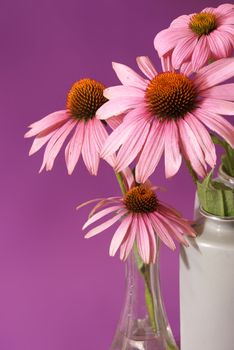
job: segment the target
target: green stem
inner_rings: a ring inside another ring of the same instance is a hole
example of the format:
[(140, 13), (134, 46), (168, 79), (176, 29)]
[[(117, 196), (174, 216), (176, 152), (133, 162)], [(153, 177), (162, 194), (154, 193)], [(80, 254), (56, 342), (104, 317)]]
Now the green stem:
[(126, 193), (126, 189), (124, 185), (122, 173), (120, 172), (119, 172), (115, 173), (115, 174), (120, 187), (122, 194), (125, 195)]
[(157, 325), (155, 317), (154, 302), (153, 295), (151, 287), (150, 278), (150, 265), (148, 264), (144, 264), (138, 252), (138, 250), (136, 244), (134, 246), (134, 252), (137, 266), (144, 279), (145, 285), (145, 295), (146, 303), (152, 328), (155, 331), (157, 331)]

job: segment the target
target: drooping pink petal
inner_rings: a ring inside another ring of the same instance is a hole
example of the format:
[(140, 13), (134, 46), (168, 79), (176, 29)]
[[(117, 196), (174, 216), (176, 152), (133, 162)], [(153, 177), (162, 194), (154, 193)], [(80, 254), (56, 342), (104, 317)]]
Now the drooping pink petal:
[(31, 147), (29, 151), (29, 154), (30, 156), (34, 154), (44, 146), (50, 139), (54, 134), (56, 131), (56, 129), (53, 130), (47, 133), (43, 132), (39, 133), (34, 140)]
[(180, 137), (182, 146), (182, 151), (187, 159), (189, 160), (193, 168), (198, 175), (202, 177), (205, 177), (207, 172), (206, 170), (207, 168), (204, 155), (193, 131), (190, 127), (186, 122), (186, 121), (182, 119), (177, 122), (178, 124), (178, 128), (180, 133)]
[(101, 208), (111, 204), (116, 204), (121, 206), (121, 211), (124, 215), (124, 208), (122, 201), (120, 197), (110, 197), (106, 199), (100, 200), (93, 208), (89, 215), (89, 217), (91, 217)]
[(138, 65), (138, 66), (143, 73), (151, 80), (158, 74), (151, 61), (148, 56), (141, 56), (137, 57), (136, 61)]
[(119, 79), (123, 85), (130, 86), (142, 89), (145, 89), (149, 81), (143, 78), (133, 70), (129, 67), (123, 64), (113, 62), (112, 65)]
[(196, 111), (196, 117), (202, 122), (209, 128), (214, 131), (222, 137), (234, 148), (234, 127), (225, 119), (217, 114), (206, 111), (205, 112), (199, 109), (197, 110)]
[(126, 142), (127, 139), (136, 131), (139, 126), (139, 121), (145, 122), (144, 121), (145, 117), (145, 113), (144, 109), (140, 108), (132, 111), (127, 114), (124, 119), (123, 123), (112, 132), (105, 143), (103, 148), (101, 152), (101, 157), (105, 158), (106, 157), (116, 152), (121, 145)]
[(196, 43), (195, 45), (191, 45), (193, 46), (192, 61), (193, 70), (196, 72), (197, 71), (207, 63), (209, 58), (210, 58), (211, 54), (210, 48), (208, 44), (208, 40), (206, 36), (202, 36)]
[(194, 79), (194, 82), (197, 87), (198, 85), (199, 91), (207, 89), (228, 79), (234, 76), (234, 58), (224, 58), (209, 64), (209, 65), (202, 68), (197, 73)]
[(217, 59), (222, 58), (228, 57), (230, 56), (232, 52), (233, 46), (232, 42), (230, 41), (230, 37), (227, 32), (217, 30), (214, 32), (210, 33), (210, 34), (207, 40), (208, 40), (209, 45), (213, 54), (213, 57)]
[(148, 233), (147, 228), (144, 221), (141, 216), (141, 214), (136, 214), (137, 219), (138, 223), (138, 229), (136, 237), (136, 241), (138, 249), (139, 254), (144, 262), (147, 264), (150, 262), (150, 245)]
[(43, 162), (41, 167), (39, 171), (40, 172), (44, 169), (45, 165), (47, 171), (52, 169), (55, 160), (57, 155), (59, 152), (65, 140), (76, 124), (76, 121), (74, 120), (69, 119), (65, 124), (56, 131), (50, 139), (46, 147), (43, 159)]
[(92, 224), (98, 220), (111, 213), (119, 211), (119, 209), (123, 208), (120, 206), (122, 205), (116, 205), (109, 207), (102, 210), (98, 212), (89, 218), (85, 224), (84, 224), (82, 228), (83, 230), (85, 229)]
[(132, 219), (132, 221), (130, 225), (124, 240), (120, 248), (120, 259), (125, 261), (127, 258), (133, 247), (133, 245), (135, 240), (138, 224), (137, 226), (137, 221), (135, 216), (133, 214)]
[(115, 86), (107, 88), (104, 91), (104, 95), (107, 99), (126, 98), (126, 96), (135, 98), (142, 98), (143, 101), (144, 97), (144, 91), (145, 90), (134, 87), (122, 85), (118, 85), (120, 86)]
[(25, 134), (25, 137), (30, 137), (35, 136), (45, 130), (53, 126), (58, 124), (61, 125), (60, 123), (65, 122), (70, 118), (66, 110), (60, 110), (62, 111), (57, 111), (52, 113), (41, 119), (40, 120), (33, 123), (28, 127), (32, 128)]
[(111, 241), (110, 247), (109, 250), (109, 254), (110, 256), (114, 256), (122, 243), (126, 235), (130, 225), (132, 221), (132, 215), (130, 212), (123, 220), (118, 228), (115, 233)]
[(137, 183), (144, 183), (148, 178), (154, 171), (160, 159), (164, 149), (165, 135), (165, 128), (164, 124), (159, 122), (155, 120), (152, 124), (147, 139), (143, 148), (136, 167), (136, 172), (135, 174)]
[(230, 16), (226, 16), (221, 19), (221, 24), (226, 25), (234, 25), (234, 15)]
[(157, 215), (157, 212), (155, 212), (149, 214), (150, 219), (154, 227), (156, 233), (166, 246), (167, 245), (170, 249), (175, 250), (176, 248), (175, 244), (174, 242), (167, 231), (164, 225), (160, 219)]
[(106, 121), (109, 126), (110, 126), (112, 130), (116, 129), (123, 121), (124, 115), (118, 115), (120, 116), (115, 116), (107, 119)]
[(178, 171), (181, 165), (182, 159), (182, 158), (179, 145), (179, 135), (177, 127), (177, 125), (173, 120), (169, 122), (168, 121), (165, 131), (165, 170), (166, 178), (169, 178), (175, 175)]
[(206, 162), (210, 165), (211, 169), (215, 166), (216, 162), (216, 152), (214, 144), (208, 132), (201, 122), (199, 122), (197, 118), (192, 115), (188, 113), (187, 118), (186, 116), (186, 121), (190, 127), (193, 131), (200, 146), (204, 154)]
[(191, 33), (190, 29), (182, 27), (182, 28), (173, 26), (167, 29), (163, 30), (157, 34), (154, 40), (154, 46), (158, 53), (160, 57), (164, 56), (166, 54), (172, 49), (175, 47), (178, 41), (179, 40), (185, 37)]
[(192, 62), (186, 62), (182, 64), (180, 68), (180, 72), (185, 75), (190, 76), (193, 72)]
[(204, 110), (206, 110), (210, 112), (215, 113), (227, 115), (233, 115), (234, 113), (234, 102), (226, 101), (222, 100), (218, 100), (206, 98), (200, 103), (200, 107)]
[(171, 22), (170, 27), (174, 27), (174, 28), (178, 27), (179, 28), (184, 27), (188, 27), (189, 25), (190, 20), (193, 15), (193, 14), (191, 15), (182, 15), (178, 17)]
[(193, 53), (194, 49), (197, 44), (198, 38), (192, 33), (183, 39), (178, 43), (173, 51), (172, 56), (172, 64), (174, 68), (178, 69), (181, 65), (183, 62), (188, 61), (191, 57)]
[(206, 97), (210, 99), (232, 101), (234, 101), (234, 83), (230, 83), (232, 84), (226, 84), (215, 86), (212, 87), (206, 90), (204, 90), (199, 94), (203, 97)]
[(90, 238), (96, 235), (105, 230), (111, 226), (120, 219), (123, 214), (121, 212), (120, 214), (116, 214), (115, 216), (98, 226), (89, 231), (85, 236), (85, 238)]
[(84, 122), (80, 121), (82, 122), (78, 122), (74, 133), (72, 137), (67, 145), (65, 149), (65, 160), (69, 176), (70, 175), (71, 175), (77, 163), (80, 156), (83, 143), (84, 131), (85, 126)]
[(95, 142), (94, 143), (92, 138), (93, 134), (93, 119), (86, 122), (84, 132), (84, 138), (82, 148), (82, 156), (85, 164), (87, 168), (91, 175), (95, 175), (96, 176), (97, 174), (100, 158), (96, 143)]
[[(83, 208), (83, 207), (95, 202), (99, 202), (95, 207), (95, 208), (100, 207), (101, 207), (106, 203), (112, 203), (112, 201), (113, 201), (119, 202), (120, 201), (120, 197), (110, 197), (108, 198), (98, 198), (92, 199), (82, 203), (76, 207), (76, 210), (78, 210), (82, 208)], [(93, 214), (93, 211), (92, 209), (90, 216), (90, 218)]]
[[(108, 137), (108, 134), (105, 127), (101, 121), (95, 118), (93, 120), (92, 134), (91, 136), (93, 140), (93, 141), (96, 145), (96, 149), (97, 149), (99, 156), (104, 144)], [(111, 155), (105, 158), (105, 159), (113, 168), (115, 160), (115, 155)]]
[(174, 71), (174, 67), (172, 66), (171, 57), (171, 52), (168, 53), (168, 54), (161, 57), (161, 63), (163, 72), (172, 72)]
[(135, 130), (135, 131), (122, 146), (118, 152), (115, 166), (115, 170), (118, 172), (121, 171), (129, 165), (136, 157), (141, 150), (144, 144), (149, 132), (150, 127), (150, 123), (147, 121), (142, 120), (138, 124)]
[(175, 225), (175, 223), (159, 213), (158, 211), (157, 214), (158, 218), (162, 221), (167, 230), (170, 235), (174, 236), (176, 240), (186, 246), (190, 246), (189, 245), (185, 238), (183, 237), (182, 232), (183, 232), (180, 227)]
[(181, 217), (180, 217), (173, 215), (173, 208), (163, 205), (160, 205), (159, 210), (158, 208), (158, 213), (162, 215), (169, 220), (176, 226), (174, 227), (179, 227), (180, 230), (186, 235), (188, 235), (192, 237), (196, 237), (196, 235), (194, 229), (191, 227), (189, 222)]
[(134, 108), (138, 107), (143, 104), (142, 103), (143, 100), (142, 97), (132, 97), (128, 96), (128, 97), (117, 99), (119, 98), (112, 99), (107, 102), (104, 104), (97, 110), (96, 114), (96, 118), (104, 120), (114, 116), (117, 116), (121, 114), (126, 113), (130, 110)]
[(221, 16), (225, 15), (230, 14), (230, 13), (234, 15), (233, 13), (234, 11), (234, 5), (232, 4), (224, 3), (226, 4), (222, 4), (217, 7), (217, 9), (215, 9), (215, 13), (217, 16)]
[(156, 253), (157, 249), (156, 248), (156, 243), (155, 234), (153, 229), (152, 224), (148, 216), (147, 215), (143, 215), (142, 218), (144, 221), (148, 232), (150, 245), (150, 258), (149, 262), (154, 263), (156, 259)]

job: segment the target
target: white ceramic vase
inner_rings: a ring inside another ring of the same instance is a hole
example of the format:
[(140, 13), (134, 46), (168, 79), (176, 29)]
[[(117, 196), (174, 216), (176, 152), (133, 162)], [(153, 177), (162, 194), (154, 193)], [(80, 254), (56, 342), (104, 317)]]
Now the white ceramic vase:
[[(195, 240), (189, 240), (191, 246), (187, 248), (181, 248), (180, 261), (180, 307), (181, 329), (181, 350), (234, 350), (234, 217), (230, 217), (224, 218), (211, 215), (198, 208), (198, 202), (195, 200), (195, 213), (196, 221), (194, 226), (198, 235)], [(234, 183), (227, 178), (225, 181), (231, 188)], [(219, 180), (224, 182), (220, 173), (219, 174)]]

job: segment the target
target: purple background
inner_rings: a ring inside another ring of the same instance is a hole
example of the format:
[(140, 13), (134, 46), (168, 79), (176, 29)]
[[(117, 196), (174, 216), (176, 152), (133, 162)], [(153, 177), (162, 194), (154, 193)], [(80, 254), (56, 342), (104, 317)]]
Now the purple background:
[[(117, 1), (103, 0), (66, 0), (61, 1), (1, 0), (0, 23), (0, 41), (1, 45), (0, 66), (1, 163), (0, 278), (0, 350), (74, 350), (107, 349), (111, 342), (124, 296), (124, 266), (118, 259), (108, 257), (108, 249), (113, 230), (108, 231), (90, 240), (85, 240), (81, 229), (90, 208), (75, 212), (76, 205), (91, 198), (115, 195), (119, 193), (111, 168), (102, 164), (97, 178), (89, 176), (81, 161), (72, 176), (67, 176), (62, 152), (58, 158), (52, 172), (38, 175), (43, 153), (27, 158), (31, 142), (23, 138), (27, 125), (51, 112), (64, 108), (66, 93), (74, 81), (84, 77), (93, 77), (108, 85), (116, 84), (117, 80), (111, 67), (111, 61), (126, 63), (134, 68), (136, 55), (148, 55), (159, 65), (153, 46), (153, 38), (158, 31), (168, 26), (172, 19), (182, 14), (196, 12), (207, 6), (217, 6), (222, 1), (128, 0)], [(161, 192), (161, 198), (182, 211), (185, 216), (192, 218), (194, 187), (184, 165), (178, 175), (168, 182), (164, 180), (164, 167), (162, 163), (160, 168), (152, 178), (153, 183), (167, 186), (168, 192)], [(168, 315), (177, 339), (179, 336), (178, 252), (172, 253), (167, 249), (162, 250), (162, 288)]]

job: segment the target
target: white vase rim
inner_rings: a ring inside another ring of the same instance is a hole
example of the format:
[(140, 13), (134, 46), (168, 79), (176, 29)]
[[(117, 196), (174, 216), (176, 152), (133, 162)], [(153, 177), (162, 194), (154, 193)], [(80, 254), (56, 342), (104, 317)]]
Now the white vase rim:
[(220, 216), (212, 214), (206, 211), (200, 206), (199, 211), (202, 216), (216, 221), (217, 221), (234, 222), (234, 216)]

